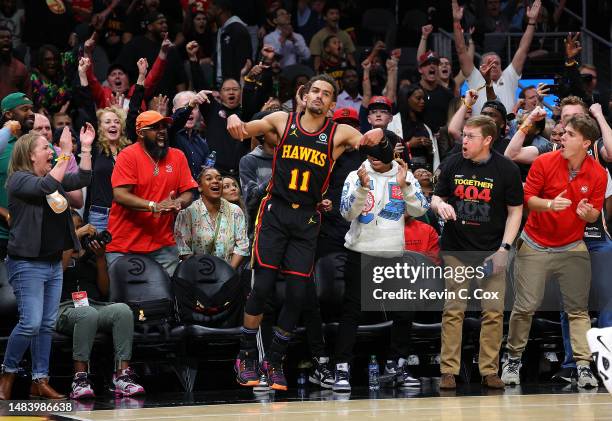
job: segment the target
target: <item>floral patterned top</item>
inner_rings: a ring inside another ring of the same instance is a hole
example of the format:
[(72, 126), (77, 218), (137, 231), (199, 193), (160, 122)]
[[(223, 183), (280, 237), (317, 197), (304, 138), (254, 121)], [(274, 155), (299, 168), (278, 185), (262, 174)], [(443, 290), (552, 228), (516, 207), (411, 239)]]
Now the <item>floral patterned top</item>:
[(179, 212), (175, 223), (174, 234), (180, 255), (195, 254), (210, 254), (223, 259), (229, 263), (233, 253), (243, 256), (250, 256), (245, 216), (239, 206), (232, 204), (221, 197), (221, 206), (215, 222), (220, 223), (216, 240), (213, 244), (216, 226), (201, 198), (195, 201), (187, 208)]

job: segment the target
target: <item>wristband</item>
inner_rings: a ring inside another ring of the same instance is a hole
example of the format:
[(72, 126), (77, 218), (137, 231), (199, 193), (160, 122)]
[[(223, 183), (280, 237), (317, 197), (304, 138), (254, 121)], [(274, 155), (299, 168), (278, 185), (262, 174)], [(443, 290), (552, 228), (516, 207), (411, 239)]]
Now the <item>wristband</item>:
[(253, 79), (251, 79), (248, 75), (244, 77), (244, 81), (247, 82), (254, 83), (257, 81)]
[(59, 157), (58, 155), (57, 161), (68, 161), (70, 160), (72, 155), (70, 154), (64, 154), (62, 153)]
[(552, 209), (552, 200), (549, 200), (547, 204), (547, 209)]
[(528, 26), (536, 26), (536, 23), (529, 22), (527, 25)]
[(565, 64), (566, 67), (570, 67), (578, 64), (577, 61), (572, 59), (571, 61), (566, 61)]
[(465, 105), (469, 112), (470, 111), (472, 110), (472, 105), (469, 105), (465, 100), (465, 98), (460, 99), (462, 100), (463, 105)]
[(153, 201), (149, 201), (148, 206), (150, 210), (152, 213), (156, 213), (157, 209), (156, 203)]
[(533, 124), (529, 123), (523, 123), (519, 128), (519, 132), (520, 130), (523, 134), (527, 135), (529, 134), (529, 130), (533, 127)]

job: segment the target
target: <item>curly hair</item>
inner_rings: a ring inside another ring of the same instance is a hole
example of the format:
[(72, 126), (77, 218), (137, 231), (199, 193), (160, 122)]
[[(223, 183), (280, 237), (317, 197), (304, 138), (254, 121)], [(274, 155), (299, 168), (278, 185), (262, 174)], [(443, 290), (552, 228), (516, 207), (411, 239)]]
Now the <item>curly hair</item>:
[[(98, 122), (98, 129), (101, 125), (101, 119), (104, 114), (109, 112), (115, 114), (120, 119), (120, 130), (121, 134), (117, 146), (118, 152), (132, 143), (126, 136), (125, 131), (127, 117), (125, 111), (116, 107), (107, 107), (102, 109), (97, 110), (96, 114)], [(97, 142), (100, 149), (104, 154), (110, 157), (112, 153), (110, 146), (110, 142), (103, 131), (99, 129)]]

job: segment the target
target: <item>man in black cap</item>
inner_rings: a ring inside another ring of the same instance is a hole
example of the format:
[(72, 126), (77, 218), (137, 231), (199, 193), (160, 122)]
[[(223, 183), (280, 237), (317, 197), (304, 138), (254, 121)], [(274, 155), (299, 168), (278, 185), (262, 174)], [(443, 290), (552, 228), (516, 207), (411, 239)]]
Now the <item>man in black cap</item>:
[[(132, 80), (136, 80), (138, 74), (137, 63), (140, 58), (146, 58), (149, 63), (153, 63), (160, 50), (162, 43), (168, 36), (168, 25), (166, 17), (162, 13), (154, 12), (146, 16), (144, 22), (146, 29), (145, 34), (134, 37), (129, 43), (125, 45), (117, 60), (128, 72)], [(167, 55), (166, 64), (166, 68), (154, 94), (163, 94), (172, 99), (176, 93), (187, 89), (187, 80), (182, 61), (174, 48), (170, 48)]]
[(446, 119), (449, 103), (453, 97), (453, 93), (439, 84), (438, 73), (440, 60), (438, 54), (432, 51), (427, 51), (419, 57), (418, 64), (418, 70), (421, 76), (419, 83), (425, 95), (425, 107), (423, 113), (423, 122), (431, 129), (432, 133), (436, 133), (440, 127), (446, 124)]

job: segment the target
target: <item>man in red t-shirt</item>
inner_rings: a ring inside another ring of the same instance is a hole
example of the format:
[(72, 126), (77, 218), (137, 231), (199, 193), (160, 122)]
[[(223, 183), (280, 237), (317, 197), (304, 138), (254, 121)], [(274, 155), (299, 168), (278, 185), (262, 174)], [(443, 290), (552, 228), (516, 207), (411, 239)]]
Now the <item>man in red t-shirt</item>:
[(441, 265), (440, 252), (439, 237), (435, 229), (430, 225), (423, 222), (419, 221), (408, 215), (405, 215), (405, 250), (407, 250), (423, 254), (432, 260), (437, 265)]
[(138, 141), (124, 149), (118, 156), (111, 179), (114, 199), (110, 212), (108, 228), (114, 240), (107, 245), (107, 261), (109, 266), (124, 253), (137, 253), (146, 254), (159, 263), (172, 275), (178, 263), (178, 252), (173, 234), (174, 214), (190, 205), (192, 198), (191, 189), (198, 187), (191, 174), (185, 155), (178, 149), (169, 147), (167, 127), (172, 122), (172, 118), (164, 117), (156, 111), (145, 111), (136, 118), (136, 130)]
[(588, 301), (591, 277), (590, 259), (583, 237), (586, 224), (598, 220), (602, 208), (607, 180), (606, 170), (587, 154), (592, 142), (600, 137), (597, 123), (588, 116), (578, 115), (570, 118), (561, 141), (563, 149), (541, 155), (533, 162), (524, 187), (524, 201), (530, 211), (527, 222), (517, 246), (515, 273), (515, 302), (510, 319), (507, 346), (509, 358), (503, 365), (502, 380), (507, 384), (520, 384), (521, 356), (527, 344), (533, 315), (540, 305), (544, 295), (546, 279), (556, 275), (560, 286), (564, 309), (568, 315), (572, 349), (578, 372), (578, 387), (597, 387), (598, 383), (590, 369), (591, 354), (586, 339), (586, 333), (591, 326), (588, 310)]

